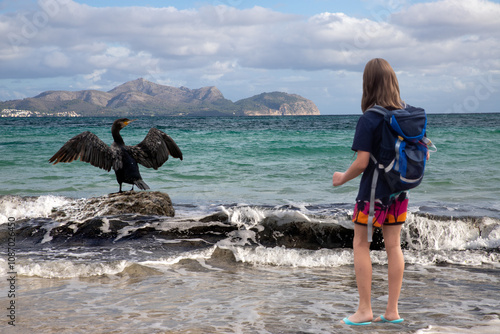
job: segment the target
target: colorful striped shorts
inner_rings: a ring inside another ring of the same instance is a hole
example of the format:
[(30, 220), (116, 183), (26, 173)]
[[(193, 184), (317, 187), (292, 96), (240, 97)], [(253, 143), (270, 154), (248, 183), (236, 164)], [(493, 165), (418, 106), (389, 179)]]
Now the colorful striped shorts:
[[(373, 226), (380, 227), (383, 225), (397, 225), (402, 224), (405, 222), (407, 214), (409, 193), (405, 191), (390, 196), (390, 197), (383, 200), (375, 200), (375, 208)], [(369, 216), (369, 201), (358, 201), (356, 203), (352, 220), (356, 224), (367, 225)]]

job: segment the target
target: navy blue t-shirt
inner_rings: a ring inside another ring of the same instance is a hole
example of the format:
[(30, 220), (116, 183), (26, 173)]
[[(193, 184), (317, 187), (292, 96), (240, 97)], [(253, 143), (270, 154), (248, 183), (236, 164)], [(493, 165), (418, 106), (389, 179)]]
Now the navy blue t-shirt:
[[(358, 121), (352, 146), (352, 150), (357, 151), (365, 151), (374, 155), (374, 157), (378, 159), (382, 137), (382, 130), (384, 119), (382, 115), (374, 112), (365, 112)], [(359, 201), (370, 201), (371, 186), (373, 174), (376, 167), (374, 162), (370, 159), (369, 164), (363, 173), (360, 183), (359, 191), (356, 200)], [(379, 175), (375, 195), (375, 199), (384, 199), (389, 197), (392, 193), (387, 183), (381, 174)]]

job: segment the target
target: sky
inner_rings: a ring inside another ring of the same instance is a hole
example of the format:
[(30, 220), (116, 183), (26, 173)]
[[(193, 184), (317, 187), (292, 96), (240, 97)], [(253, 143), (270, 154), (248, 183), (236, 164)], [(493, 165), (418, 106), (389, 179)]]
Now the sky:
[(215, 0), (211, 1), (183, 0), (115, 0), (111, 1), (87, 0), (5, 0), (0, 2), (0, 101), (31, 97), (48, 90), (79, 90), (94, 89), (107, 91), (127, 81), (142, 78), (160, 84), (193, 89), (215, 85), (227, 99), (234, 101), (265, 92), (280, 91), (300, 95), (313, 101), (322, 114), (361, 114), (362, 74), (366, 61), (378, 57), (388, 60), (398, 76), (402, 98), (409, 104), (422, 107), (430, 113), (500, 112), (500, 1), (472, 0), (445, 0), (435, 1), (403, 0), (311, 0), (305, 1), (265, 0)]

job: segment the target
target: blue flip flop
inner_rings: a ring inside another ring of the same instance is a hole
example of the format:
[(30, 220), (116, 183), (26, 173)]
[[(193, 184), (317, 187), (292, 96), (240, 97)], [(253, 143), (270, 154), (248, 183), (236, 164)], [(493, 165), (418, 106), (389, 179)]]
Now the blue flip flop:
[(402, 318), (394, 320), (387, 320), (382, 314), (380, 317), (381, 321), (379, 322), (384, 323), (389, 323), (396, 324), (400, 323), (404, 321), (404, 319)]
[(346, 325), (353, 325), (358, 326), (369, 325), (373, 323), (371, 322), (360, 322), (358, 323), (350, 321), (346, 316), (343, 320)]

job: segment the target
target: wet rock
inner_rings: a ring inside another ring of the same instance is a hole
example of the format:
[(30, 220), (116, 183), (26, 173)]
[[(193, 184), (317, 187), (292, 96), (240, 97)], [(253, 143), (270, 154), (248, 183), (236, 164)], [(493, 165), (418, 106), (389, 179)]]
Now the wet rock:
[(123, 277), (138, 278), (146, 278), (155, 275), (159, 275), (163, 274), (159, 270), (149, 267), (137, 264), (132, 264), (124, 269), (123, 271), (117, 274), (117, 276)]
[[(255, 241), (259, 244), (269, 247), (279, 247), (311, 249), (332, 248), (352, 248), (354, 234), (354, 230), (332, 223), (322, 223), (312, 222), (305, 220), (292, 220), (284, 223), (281, 218), (271, 217), (264, 218), (257, 227), (250, 228), (255, 234)], [(198, 220), (203, 223), (216, 222), (220, 222), (228, 224), (227, 229), (239, 230), (238, 226), (232, 225), (228, 222), (229, 216), (224, 212), (218, 212)], [(383, 237), (380, 229), (375, 229), (371, 249), (379, 250), (384, 248)], [(198, 234), (201, 238), (204, 225), (193, 228), (193, 232), (199, 229)], [(224, 237), (227, 237), (231, 231), (225, 231)]]
[(232, 263), (236, 262), (236, 258), (234, 254), (231, 250), (227, 249), (224, 249), (217, 247), (216, 248), (212, 254), (210, 260), (212, 262), (225, 262)]
[(227, 222), (229, 217), (228, 217), (227, 213), (221, 211), (202, 218), (198, 221), (207, 223), (210, 222)]
[(90, 210), (93, 208), (97, 209), (101, 215), (114, 215), (128, 213), (132, 213), (146, 215), (154, 215), (174, 217), (175, 213), (171, 200), (168, 194), (156, 191), (150, 192), (140, 191), (142, 192), (128, 191), (130, 192), (116, 193), (105, 196), (89, 199), (84, 209)]
[[(346, 228), (336, 224), (320, 223), (315, 223), (304, 221), (299, 221), (282, 224), (279, 224), (268, 219), (263, 223), (264, 229), (257, 232), (257, 239), (259, 243), (268, 247), (279, 247), (311, 249), (315, 250), (323, 248), (352, 248), (354, 234), (354, 230)], [(379, 250), (383, 248), (383, 239), (382, 234), (379, 229), (375, 229), (371, 249)]]
[(302, 221), (292, 222), (284, 224), (280, 224), (268, 220), (264, 225), (266, 228), (258, 233), (258, 238), (261, 243), (270, 246), (284, 246), (290, 248), (303, 248), (308, 249), (331, 248), (339, 248), (352, 247), (353, 230), (347, 229), (339, 225), (333, 224), (321, 224)]
[(175, 213), (171, 200), (168, 194), (156, 191), (151, 192), (141, 191), (142, 192), (128, 191), (130, 192), (114, 193), (105, 196), (83, 199), (69, 205), (58, 208), (54, 210), (50, 217), (57, 220), (63, 219), (69, 216), (78, 220), (84, 220), (98, 216), (108, 216), (126, 214), (152, 215), (174, 217)]
[[(285, 217), (281, 215), (270, 215), (259, 220), (257, 224), (247, 226), (234, 223), (225, 210), (195, 219), (166, 219), (165, 216), (174, 216), (174, 211), (168, 194), (157, 192), (127, 192), (88, 199), (76, 200), (52, 213), (52, 217), (31, 219), (17, 222), (16, 234), (19, 239), (35, 244), (41, 244), (49, 242), (53, 244), (62, 243), (80, 245), (96, 246), (119, 242), (138, 242), (163, 240), (168, 248), (187, 249), (204, 248), (222, 241), (227, 242), (240, 240), (242, 244), (270, 247), (280, 247), (310, 249), (333, 248), (351, 248), (354, 232), (352, 228), (347, 228), (338, 224), (314, 221), (300, 215), (291, 214)], [(376, 228), (371, 249), (383, 249), (383, 239), (379, 229)], [(0, 225), (0, 240), (6, 240), (9, 231)], [(226, 262), (224, 254), (216, 252), (213, 260), (223, 257)]]

